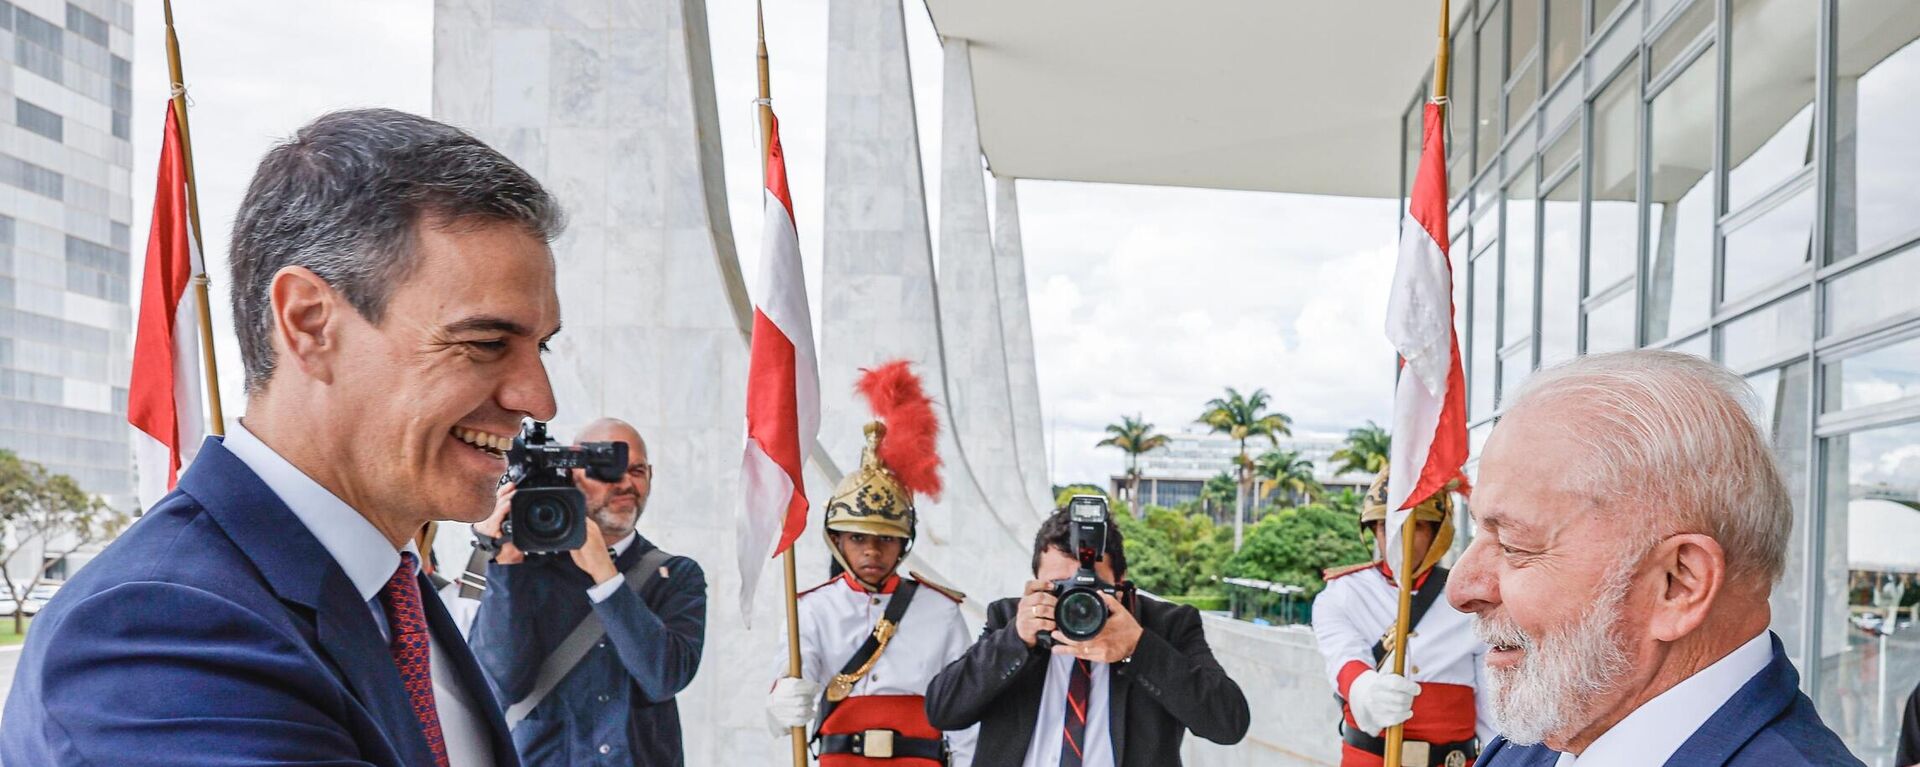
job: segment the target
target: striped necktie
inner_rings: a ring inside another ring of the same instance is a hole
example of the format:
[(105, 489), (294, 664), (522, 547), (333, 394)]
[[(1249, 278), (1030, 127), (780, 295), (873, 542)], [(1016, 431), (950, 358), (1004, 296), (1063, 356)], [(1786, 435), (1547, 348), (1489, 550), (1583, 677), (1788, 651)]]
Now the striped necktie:
[(437, 767), (448, 767), (449, 762), (445, 740), (437, 710), (431, 676), (431, 655), (429, 633), (415, 571), (416, 556), (410, 552), (401, 552), (401, 565), (379, 593), (391, 633), (390, 650), (416, 718)]
[(1080, 767), (1082, 763), (1087, 719), (1087, 712), (1091, 686), (1091, 662), (1083, 659), (1078, 659), (1074, 663), (1070, 678), (1064, 721), (1064, 730), (1059, 764), (1063, 767)]

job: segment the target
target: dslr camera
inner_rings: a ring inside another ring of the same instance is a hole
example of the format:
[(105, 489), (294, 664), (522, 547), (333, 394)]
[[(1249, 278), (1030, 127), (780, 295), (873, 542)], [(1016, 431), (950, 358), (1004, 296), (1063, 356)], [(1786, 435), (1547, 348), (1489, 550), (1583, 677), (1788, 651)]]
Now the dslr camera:
[(507, 453), (509, 468), (502, 481), (517, 485), (500, 539), (484, 539), (476, 545), (493, 552), (503, 542), (510, 541), (525, 554), (544, 554), (574, 551), (586, 543), (586, 503), (584, 494), (575, 486), (569, 470), (579, 468), (598, 481), (616, 482), (627, 472), (628, 444), (617, 441), (584, 443), (577, 447), (559, 444), (549, 437), (546, 424), (528, 419)]
[(1111, 613), (1100, 594), (1112, 594), (1124, 604), (1130, 603), (1133, 589), (1128, 585), (1119, 585), (1100, 580), (1093, 566), (1103, 559), (1110, 521), (1108, 503), (1105, 497), (1097, 495), (1075, 495), (1068, 504), (1072, 550), (1079, 561), (1079, 569), (1072, 577), (1053, 581), (1051, 593), (1056, 597), (1055, 618), (1056, 628), (1062, 636), (1074, 641), (1083, 641), (1098, 635), (1106, 625)]

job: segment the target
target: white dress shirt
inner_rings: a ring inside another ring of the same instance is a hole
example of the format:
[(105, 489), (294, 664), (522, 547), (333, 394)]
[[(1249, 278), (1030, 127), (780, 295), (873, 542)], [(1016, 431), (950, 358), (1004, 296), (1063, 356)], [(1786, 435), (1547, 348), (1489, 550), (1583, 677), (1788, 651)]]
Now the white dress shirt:
[[(1058, 767), (1063, 743), (1068, 691), (1075, 658), (1069, 655), (1051, 655), (1045, 684), (1040, 700), (1038, 715), (1023, 766), (1028, 767)], [(1095, 661), (1091, 666), (1091, 681), (1081, 763), (1083, 767), (1113, 767), (1117, 764), (1109, 731), (1109, 664)]]
[[(367, 519), (254, 436), (241, 423), (224, 438), (223, 446), (250, 469), (294, 514), (341, 568), (367, 605), (383, 637), (392, 638), (378, 594), (401, 564), (401, 552)], [(443, 638), (429, 634), (430, 664), (436, 703), (451, 766), (494, 764), (490, 741), (475, 699), (461, 688), (453, 662), (443, 649)], [(409, 542), (403, 550), (415, 553), (417, 573), (419, 558), (415, 543)]]
[[(617, 572), (614, 576), (589, 588), (587, 592), (592, 603), (597, 604), (612, 596), (625, 582), (624, 574)], [(611, 547), (611, 558), (616, 559), (632, 546), (637, 538), (637, 531), (631, 531)]]
[(1702, 726), (1749, 681), (1769, 665), (1772, 655), (1770, 635), (1763, 631), (1718, 661), (1643, 704), (1599, 737), (1582, 754), (1561, 753), (1555, 767), (1640, 767), (1664, 764)]

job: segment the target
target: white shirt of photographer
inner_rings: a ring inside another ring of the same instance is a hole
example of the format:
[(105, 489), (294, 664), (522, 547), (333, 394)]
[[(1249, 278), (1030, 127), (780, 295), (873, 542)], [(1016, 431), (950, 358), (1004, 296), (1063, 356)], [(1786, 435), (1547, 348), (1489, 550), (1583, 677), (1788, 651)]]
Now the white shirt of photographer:
[[(401, 554), (368, 520), (251, 434), (242, 424), (237, 424), (222, 442), (229, 452), (248, 466), (289, 509), (332, 556), (365, 601), (383, 637), (392, 638), (378, 594), (400, 565)], [(442, 645), (445, 638), (429, 633), (430, 671), (450, 766), (461, 767), (495, 764), (490, 741), (474, 700), (458, 683), (458, 673)], [(404, 548), (420, 558), (414, 542)]]
[[(1051, 655), (1035, 727), (1024, 762), (1024, 767), (1058, 767), (1063, 744), (1068, 690), (1075, 658), (1069, 655)], [(1092, 665), (1086, 725), (1083, 735), (1082, 767), (1116, 767), (1109, 730), (1109, 664), (1095, 661)]]

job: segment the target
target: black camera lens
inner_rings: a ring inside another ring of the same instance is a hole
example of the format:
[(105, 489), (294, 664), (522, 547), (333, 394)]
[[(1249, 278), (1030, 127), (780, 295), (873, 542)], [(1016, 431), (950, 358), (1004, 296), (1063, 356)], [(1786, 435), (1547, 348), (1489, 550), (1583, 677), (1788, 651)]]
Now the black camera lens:
[(1096, 591), (1088, 589), (1074, 589), (1061, 596), (1056, 606), (1055, 613), (1056, 624), (1064, 636), (1075, 641), (1085, 640), (1099, 634), (1108, 618), (1108, 609)]
[(561, 499), (550, 497), (542, 497), (527, 506), (523, 520), (526, 534), (542, 539), (563, 538), (569, 526), (569, 511)]

